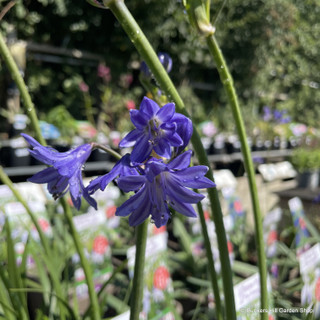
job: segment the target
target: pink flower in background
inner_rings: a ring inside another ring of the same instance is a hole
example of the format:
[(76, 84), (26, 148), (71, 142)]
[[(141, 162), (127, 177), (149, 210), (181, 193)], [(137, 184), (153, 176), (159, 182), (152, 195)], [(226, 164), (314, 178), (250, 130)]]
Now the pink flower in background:
[(94, 240), (93, 247), (93, 251), (99, 254), (104, 254), (106, 251), (108, 247), (109, 243), (107, 239), (104, 236), (100, 235), (101, 236), (97, 236)]
[(49, 222), (47, 220), (40, 218), (38, 221), (39, 224), (41, 228), (44, 232), (47, 232), (49, 230), (50, 226)]
[(82, 81), (79, 85), (79, 87), (80, 91), (85, 93), (89, 91), (89, 89), (88, 85), (84, 82)]
[(242, 211), (243, 211), (241, 202), (238, 200), (237, 199), (234, 203), (234, 208), (237, 214), (238, 213), (242, 213)]
[(98, 69), (98, 76), (104, 80), (104, 81), (109, 82), (111, 81), (111, 72), (110, 68), (103, 64), (99, 64)]
[(228, 250), (229, 254), (232, 253), (233, 253), (233, 246), (232, 242), (228, 240), (227, 243)]
[(113, 205), (113, 206), (108, 207), (106, 210), (106, 217), (109, 219), (115, 216), (115, 214), (117, 207)]
[(126, 103), (126, 107), (128, 110), (132, 110), (136, 108), (135, 104), (133, 100), (128, 100)]
[(303, 218), (301, 216), (299, 219), (299, 224), (301, 228), (302, 229), (306, 229), (306, 224)]
[(318, 278), (318, 279), (315, 286), (315, 297), (317, 301), (320, 301), (320, 278)]
[(168, 270), (165, 266), (161, 266), (156, 269), (154, 274), (153, 281), (154, 287), (161, 290), (165, 290), (167, 288), (169, 281), (170, 275)]
[(268, 235), (267, 243), (268, 245), (272, 245), (275, 241), (276, 242), (278, 237), (277, 232), (276, 230), (271, 230)]

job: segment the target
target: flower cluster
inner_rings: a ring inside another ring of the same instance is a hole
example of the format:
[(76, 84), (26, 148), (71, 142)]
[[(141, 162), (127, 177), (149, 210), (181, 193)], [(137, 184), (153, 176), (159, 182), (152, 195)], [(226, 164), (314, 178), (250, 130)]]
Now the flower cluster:
[(110, 172), (91, 181), (87, 188), (83, 185), (81, 171), (93, 148), (94, 144), (86, 144), (64, 153), (60, 153), (49, 147), (42, 146), (35, 140), (24, 133), (23, 136), (33, 148), (30, 152), (32, 156), (50, 166), (28, 180), (37, 183), (48, 183), (48, 190), (56, 200), (69, 190), (75, 208), (80, 209), (82, 195), (91, 206), (96, 207), (96, 202), (91, 196), (99, 189), (103, 191), (110, 182), (115, 180), (122, 191), (127, 192), (135, 193), (116, 210), (116, 216), (129, 216), (129, 225), (134, 226), (139, 225), (150, 216), (152, 220), (158, 228), (166, 224), (171, 215), (170, 208), (188, 217), (195, 217), (196, 215), (192, 205), (202, 200), (204, 196), (190, 189), (207, 188), (215, 187), (214, 183), (204, 176), (209, 169), (205, 166), (199, 166), (189, 167), (192, 153), (191, 151), (183, 151), (189, 142), (192, 134), (192, 121), (181, 114), (175, 112), (175, 107), (173, 103), (169, 103), (161, 108), (152, 100), (146, 97), (142, 101), (139, 110), (134, 109), (130, 111), (130, 117), (135, 129), (128, 133), (120, 143), (119, 147), (133, 147), (132, 153), (124, 156), (118, 161)]
[(263, 120), (266, 122), (272, 121), (272, 120), (277, 123), (282, 124), (289, 123), (291, 120), (290, 116), (286, 116), (287, 112), (286, 110), (277, 110), (277, 109), (272, 112), (271, 108), (267, 106), (264, 106), (263, 109)]

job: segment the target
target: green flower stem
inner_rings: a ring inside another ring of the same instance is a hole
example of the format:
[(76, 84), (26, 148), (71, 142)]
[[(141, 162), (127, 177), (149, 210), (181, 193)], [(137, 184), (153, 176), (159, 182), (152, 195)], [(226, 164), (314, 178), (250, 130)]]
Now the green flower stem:
[[(255, 173), (250, 150), (248, 144), (243, 119), (234, 86), (232, 77), (215, 37), (212, 35), (206, 38), (208, 46), (216, 64), (219, 74), (227, 95), (231, 107), (237, 130), (241, 143), (241, 147), (248, 179), (250, 190), (255, 223), (256, 237), (256, 242), (258, 254), (258, 263), (260, 275), (261, 301), (261, 309), (268, 309), (267, 275), (266, 259), (263, 238), (262, 218), (259, 204), (257, 188), (255, 180)], [(268, 319), (268, 314), (263, 312), (260, 317), (263, 319)]]
[[(47, 240), (39, 224), (37, 219), (33, 213), (24, 199), (19, 192), (14, 186), (12, 182), (3, 169), (0, 165), (0, 180), (9, 187), (12, 192), (19, 202), (23, 205), (31, 219), (39, 235), (40, 241), (45, 252), (48, 258), (52, 258), (52, 252)], [(61, 319), (66, 319), (66, 313), (65, 306), (61, 303), (60, 299), (63, 297), (63, 293), (59, 279), (52, 264), (48, 264), (47, 267), (49, 271), (53, 284), (54, 289), (55, 287), (56, 295), (61, 298), (58, 300), (60, 307), (60, 315)]]
[(100, 149), (108, 153), (112, 156), (116, 158), (118, 160), (119, 160), (123, 157), (121, 155), (112, 149), (103, 145), (96, 143), (92, 143), (93, 147), (96, 148)]
[(133, 288), (132, 293), (130, 300), (130, 320), (139, 320), (139, 314), (141, 310), (142, 305), (144, 282), (144, 272), (145, 256), (147, 237), (147, 233), (148, 229), (149, 219), (146, 219), (143, 223), (136, 227), (136, 248), (135, 259), (134, 274), (132, 288)]
[[(29, 117), (37, 139), (41, 144), (45, 146), (46, 142), (42, 136), (36, 111), (23, 78), (21, 76), (18, 68), (0, 32), (0, 52), (6, 64), (13, 79), (16, 83), (20, 92), (26, 108)], [(74, 227), (70, 208), (64, 198), (61, 198), (61, 202), (64, 209), (65, 213), (76, 248), (79, 255), (82, 266), (86, 277), (88, 288), (91, 305), (92, 317), (93, 320), (100, 319), (99, 303), (95, 292), (92, 278), (91, 271), (89, 264), (83, 252), (83, 249), (79, 239), (79, 236)]]
[(2, 35), (0, 31), (0, 53), (5, 62), (13, 80), (14, 80), (20, 92), (23, 101), (25, 106), (25, 109), (31, 121), (31, 124), (35, 133), (35, 135), (38, 140), (42, 145), (47, 145), (43, 137), (42, 137), (40, 128), (35, 108), (27, 88), (24, 81), (14, 60), (11, 54), (9, 49), (6, 44)]
[[(147, 64), (161, 88), (169, 98), (174, 101), (178, 112), (188, 115), (183, 102), (170, 78), (160, 62), (155, 52), (140, 28), (122, 0), (114, 0), (107, 4), (126, 32), (142, 58)], [(224, 287), (224, 291), (226, 311), (226, 316), (228, 320), (236, 319), (231, 266), (230, 265), (226, 236), (218, 193), (216, 188), (209, 188), (208, 192), (216, 230), (221, 264), (222, 276)], [(194, 126), (194, 132), (191, 139), (194, 149), (200, 163), (209, 167), (208, 178), (214, 181), (212, 171), (207, 156), (196, 128)], [(207, 255), (212, 255), (211, 250), (206, 252)], [(213, 277), (214, 271), (210, 270), (211, 277)]]
[(78, 254), (80, 259), (81, 265), (83, 269), (85, 275), (88, 288), (88, 291), (91, 304), (90, 309), (91, 307), (91, 318), (89, 319), (96, 320), (101, 320), (99, 303), (98, 300), (97, 295), (95, 291), (91, 268), (86, 257), (85, 256), (82, 244), (78, 233), (73, 222), (73, 219), (71, 210), (64, 197), (59, 200), (63, 207), (67, 221), (70, 231), (72, 237)]
[[(223, 318), (223, 312), (221, 308), (221, 303), (218, 283), (218, 279), (215, 268), (212, 254), (207, 254), (208, 266), (209, 271), (210, 269), (211, 279), (211, 283), (215, 300), (215, 304), (217, 317), (218, 320), (222, 320)], [(206, 252), (209, 251), (211, 252), (211, 245), (206, 225), (206, 223), (202, 206), (200, 202), (197, 205), (198, 210), (202, 229), (202, 233), (203, 235), (205, 248)]]

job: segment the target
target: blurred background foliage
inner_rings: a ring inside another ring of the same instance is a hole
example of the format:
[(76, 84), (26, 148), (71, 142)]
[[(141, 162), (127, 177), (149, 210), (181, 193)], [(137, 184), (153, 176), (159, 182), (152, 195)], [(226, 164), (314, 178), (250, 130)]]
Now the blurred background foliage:
[[(215, 0), (211, 2), (217, 37), (232, 72), (241, 104), (245, 114), (248, 128), (252, 128), (264, 105), (281, 110), (287, 110), (292, 120), (315, 126), (320, 116), (320, 63), (318, 56), (320, 49), (320, 24), (319, 20), (320, 8), (318, 0), (265, 0)], [(133, 46), (110, 11), (98, 9), (83, 1), (59, 0), (17, 0), (15, 4), (2, 20), (0, 27), (3, 32), (9, 36), (13, 25), (18, 39), (65, 49), (78, 49), (101, 56), (101, 61), (110, 67), (112, 79), (109, 84), (113, 94), (123, 95), (123, 87), (120, 81), (124, 74), (132, 74), (133, 80), (126, 89), (135, 89), (135, 94), (131, 95), (137, 104), (145, 92), (136, 88), (140, 86), (138, 79), (140, 60)], [(233, 130), (225, 96), (216, 70), (203, 39), (199, 39), (190, 27), (181, 1), (145, 0), (146, 1), (128, 0), (126, 3), (156, 50), (169, 53), (173, 60), (172, 78), (184, 98), (190, 113), (194, 115), (196, 123), (209, 119), (214, 119), (222, 130)], [(97, 64), (84, 61), (78, 64), (63, 59), (57, 63), (38, 60), (34, 54), (27, 58), (26, 79), (36, 105), (41, 114), (57, 106), (64, 106), (77, 119), (85, 116), (83, 110), (83, 96), (78, 83), (83, 80), (90, 88), (94, 108), (99, 106), (99, 79), (96, 71)], [(0, 1), (1, 8), (10, 1)]]

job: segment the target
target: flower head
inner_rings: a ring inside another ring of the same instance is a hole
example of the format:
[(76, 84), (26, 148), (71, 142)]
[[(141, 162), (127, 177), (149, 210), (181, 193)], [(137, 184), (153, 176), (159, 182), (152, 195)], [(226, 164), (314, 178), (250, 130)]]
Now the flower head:
[(90, 155), (92, 150), (92, 144), (85, 144), (66, 152), (60, 152), (50, 147), (44, 147), (33, 138), (26, 134), (21, 134), (33, 148), (29, 152), (33, 157), (47, 165), (51, 166), (39, 172), (30, 178), (29, 177), (28, 181), (41, 184), (46, 182), (49, 193), (53, 195), (54, 199), (57, 199), (64, 195), (69, 189), (72, 201), (75, 207), (79, 209), (81, 205), (81, 197), (83, 196), (90, 205), (97, 208), (96, 202), (88, 193), (83, 184), (81, 171), (84, 164)]
[(191, 120), (181, 114), (175, 113), (175, 106), (173, 103), (169, 103), (161, 108), (152, 100), (146, 97), (144, 97), (139, 110), (131, 110), (130, 113), (131, 120), (136, 128), (127, 135), (119, 144), (120, 147), (130, 147), (134, 146), (131, 157), (132, 162), (140, 163), (146, 160), (150, 155), (153, 149), (160, 157), (170, 158), (172, 153), (171, 147), (180, 148), (184, 148), (189, 142), (192, 132), (192, 125)]
[(147, 161), (142, 175), (134, 176), (123, 176), (118, 179), (118, 185), (124, 192), (135, 191), (136, 193), (119, 207), (117, 207), (116, 216), (129, 216), (129, 225), (134, 226), (139, 225), (150, 216), (158, 228), (166, 224), (170, 216), (169, 207), (186, 216), (191, 217), (196, 217), (196, 214), (191, 203), (196, 203), (203, 199), (204, 196), (189, 189), (190, 188), (206, 188), (215, 187), (214, 183), (204, 176), (208, 169), (206, 166), (199, 166), (189, 167), (191, 156), (191, 151), (187, 151), (176, 158), (167, 164), (160, 159), (152, 158)]

